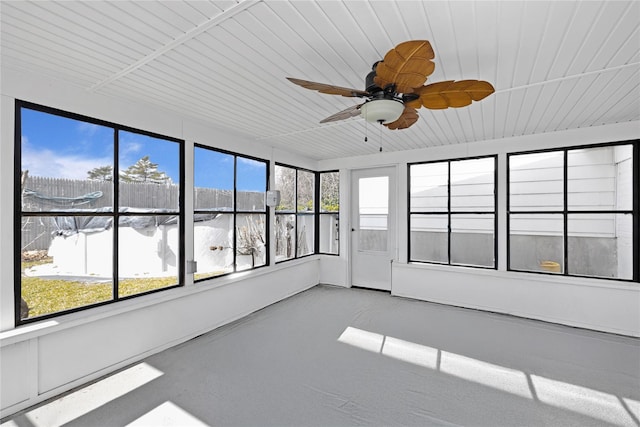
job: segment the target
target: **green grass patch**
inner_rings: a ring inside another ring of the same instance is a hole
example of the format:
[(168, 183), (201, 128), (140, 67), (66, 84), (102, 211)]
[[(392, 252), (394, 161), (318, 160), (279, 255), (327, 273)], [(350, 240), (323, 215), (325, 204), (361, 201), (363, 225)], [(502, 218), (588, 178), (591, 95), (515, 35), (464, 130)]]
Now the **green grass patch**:
[[(87, 283), (83, 282), (57, 279), (45, 279), (37, 277), (29, 277), (22, 275), (22, 296), (29, 306), (29, 318), (58, 312), (111, 300), (113, 299), (113, 287), (111, 282), (101, 283)], [(176, 277), (164, 277), (160, 278), (144, 278), (126, 279), (119, 282), (119, 291), (120, 297), (130, 296), (174, 285), (177, 283)], [(45, 263), (40, 261), (23, 263), (23, 269)]]

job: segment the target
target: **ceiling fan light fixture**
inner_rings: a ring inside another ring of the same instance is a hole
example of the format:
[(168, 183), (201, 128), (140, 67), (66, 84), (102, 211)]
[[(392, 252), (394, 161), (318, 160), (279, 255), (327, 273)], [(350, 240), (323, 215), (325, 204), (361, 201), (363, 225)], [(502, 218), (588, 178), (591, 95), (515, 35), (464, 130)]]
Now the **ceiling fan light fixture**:
[(365, 103), (360, 107), (361, 115), (368, 122), (382, 123), (384, 124), (396, 121), (402, 114), (404, 110), (404, 106), (402, 102), (388, 99), (377, 99)]

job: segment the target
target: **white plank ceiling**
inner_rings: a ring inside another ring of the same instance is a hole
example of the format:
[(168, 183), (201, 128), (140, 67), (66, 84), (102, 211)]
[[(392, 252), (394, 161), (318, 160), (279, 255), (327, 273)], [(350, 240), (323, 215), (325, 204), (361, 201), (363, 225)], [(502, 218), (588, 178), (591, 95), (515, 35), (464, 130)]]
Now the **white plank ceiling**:
[[(295, 152), (314, 159), (328, 159), (376, 152), (380, 141), (386, 152), (549, 132), (640, 120), (640, 1), (256, 1), (234, 1), (0, 1), (2, 66), (18, 70), (31, 69), (98, 93), (168, 109), (241, 133), (259, 143)], [(475, 79), (490, 81), (497, 90), (493, 95), (466, 108), (440, 110), (419, 109), (420, 121), (407, 130), (392, 131), (356, 118), (319, 125), (319, 120), (357, 103), (360, 99), (322, 94), (296, 86), (284, 78), (288, 76), (364, 90), (364, 79), (373, 64), (398, 43), (413, 39), (429, 39), (435, 52), (435, 70), (426, 83), (448, 80)]]

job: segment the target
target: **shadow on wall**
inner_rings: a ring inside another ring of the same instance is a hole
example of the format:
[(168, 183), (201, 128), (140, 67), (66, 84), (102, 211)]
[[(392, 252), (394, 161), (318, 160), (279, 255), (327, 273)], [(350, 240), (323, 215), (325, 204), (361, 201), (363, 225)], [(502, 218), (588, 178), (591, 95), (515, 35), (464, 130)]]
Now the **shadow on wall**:
[[(619, 268), (617, 242), (615, 238), (579, 237), (569, 237), (569, 274), (599, 277), (624, 278), (626, 273)], [(552, 272), (563, 272), (563, 238), (558, 236), (512, 235), (510, 239), (510, 268), (514, 270)], [(455, 264), (482, 266), (493, 266), (493, 255), (494, 235), (486, 233), (451, 233), (451, 262)], [(448, 263), (448, 246), (446, 233), (414, 231), (411, 234), (411, 260), (416, 261)]]
[[(572, 274), (601, 277), (618, 277), (622, 276), (618, 270), (616, 238), (574, 237), (568, 237), (569, 250), (568, 273)], [(558, 263), (560, 267), (558, 272), (564, 271), (563, 264), (563, 241), (562, 237), (552, 236), (511, 235), (510, 267), (515, 270), (538, 271), (553, 271), (541, 265), (544, 261), (550, 261)]]
[[(493, 234), (485, 233), (451, 233), (451, 263), (456, 264), (492, 267), (494, 266), (494, 239)], [(444, 263), (448, 262), (448, 241), (447, 233), (437, 232), (411, 231), (411, 259), (415, 261), (437, 262)]]

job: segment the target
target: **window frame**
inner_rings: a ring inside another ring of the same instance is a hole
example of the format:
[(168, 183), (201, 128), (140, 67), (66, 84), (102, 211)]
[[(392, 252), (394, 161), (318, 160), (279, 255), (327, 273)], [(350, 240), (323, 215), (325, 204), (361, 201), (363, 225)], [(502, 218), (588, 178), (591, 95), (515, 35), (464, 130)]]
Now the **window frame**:
[[(185, 146), (184, 140), (99, 119), (27, 101), (16, 99), (14, 106), (14, 226), (14, 321), (16, 326), (37, 322), (68, 314), (86, 310), (184, 286), (185, 266)], [(178, 205), (175, 212), (163, 214), (178, 217), (178, 252), (176, 270), (177, 284), (129, 295), (119, 296), (119, 277), (118, 266), (120, 217), (143, 216), (158, 216), (158, 213), (132, 212), (121, 212), (119, 204), (120, 185), (119, 166), (119, 132), (127, 132), (178, 143), (179, 161)], [(22, 109), (27, 109), (113, 129), (113, 146), (112, 212), (73, 212), (61, 210), (31, 211), (23, 211), (21, 182), (22, 162)], [(34, 217), (56, 217), (58, 216), (81, 217), (87, 216), (108, 217), (113, 218), (112, 253), (111, 263), (112, 275), (112, 294), (110, 299), (24, 319), (21, 318), (22, 283), (21, 254), (22, 239), (21, 230), (23, 218)]]
[[(278, 211), (274, 206), (274, 214), (276, 219), (273, 223), (277, 223), (277, 215), (295, 215), (295, 228), (296, 234), (294, 256), (290, 258), (274, 261), (277, 264), (297, 259), (301, 259), (318, 254), (318, 231), (319, 221), (318, 212), (319, 176), (317, 171), (278, 162), (275, 162), (275, 167), (283, 167), (295, 170), (295, 178), (294, 209), (291, 211)], [(298, 212), (298, 172), (301, 171), (313, 174), (314, 190), (313, 194), (314, 200), (314, 209), (310, 212), (306, 211)], [(313, 249), (310, 253), (302, 255), (298, 255), (298, 225), (300, 216), (311, 216), (314, 215), (314, 234), (313, 232), (314, 240)]]
[[(195, 173), (195, 148), (204, 149), (227, 155), (233, 156), (234, 169), (233, 184), (233, 205), (232, 210), (207, 210), (197, 209), (194, 204), (193, 215), (200, 214), (209, 214), (218, 213), (233, 216), (233, 235), (232, 239), (233, 249), (233, 267), (232, 271), (217, 275), (196, 279), (194, 274), (194, 283), (198, 283), (227, 276), (242, 271), (250, 271), (270, 266), (270, 235), (269, 208), (266, 204), (266, 192), (269, 188), (270, 161), (256, 157), (216, 148), (206, 145), (198, 143), (194, 143), (194, 175)], [(265, 218), (265, 263), (248, 269), (237, 270), (237, 219), (238, 215), (247, 215), (249, 214), (263, 214)], [(255, 161), (265, 163), (265, 205), (263, 211), (251, 211), (238, 209), (237, 202), (237, 175), (238, 157)], [(196, 189), (194, 180), (194, 190)]]
[[(623, 282), (640, 282), (640, 276), (640, 199), (639, 195), (640, 189), (640, 139), (599, 143), (514, 152), (507, 153), (506, 166), (506, 249), (507, 271), (565, 277), (573, 277)], [(614, 147), (632, 145), (632, 198), (632, 209), (606, 210), (581, 210), (569, 209), (568, 202), (569, 195), (568, 188), (568, 152), (574, 150)], [(568, 224), (569, 216), (578, 214), (599, 215), (632, 214), (632, 278), (628, 279), (580, 274), (570, 274), (568, 270), (569, 260), (569, 241)], [(548, 153), (561, 152), (563, 159), (563, 181), (562, 185), (563, 191), (563, 208), (559, 210), (511, 210), (511, 192), (510, 165), (512, 156), (532, 154)], [(563, 271), (559, 272), (523, 270), (511, 268), (511, 214), (549, 215), (562, 215), (563, 229), (562, 235), (563, 247)]]
[[(333, 256), (340, 256), (340, 245), (339, 234), (340, 226), (338, 221), (338, 247), (336, 253), (324, 252), (320, 251), (320, 231), (321, 215), (337, 215), (339, 222), (340, 210), (339, 208), (338, 211), (324, 212), (321, 209), (322, 198), (321, 187), (322, 174), (338, 173), (338, 179), (340, 179), (340, 170), (328, 170), (326, 171), (317, 171), (316, 190), (316, 201), (317, 199), (316, 208), (317, 212), (316, 225), (316, 236), (315, 240), (316, 246), (316, 252), (317, 254)], [(339, 187), (338, 189), (338, 200), (340, 196)]]
[[(459, 158), (413, 162), (407, 164), (407, 258), (409, 263), (442, 265), (489, 270), (497, 270), (499, 263), (498, 245), (499, 241), (498, 218), (498, 189), (499, 185), (498, 176), (498, 158), (497, 154)], [(476, 211), (452, 210), (451, 201), (451, 164), (455, 162), (481, 159), (493, 159), (494, 168), (493, 175), (493, 211)], [(451, 254), (452, 216), (465, 214), (472, 215), (493, 215), (493, 266), (488, 266), (454, 263), (451, 260)], [(411, 206), (411, 167), (414, 166), (439, 163), (447, 163), (447, 206), (446, 210), (420, 210), (412, 211)], [(447, 216), (447, 262), (416, 260), (412, 259), (411, 254), (412, 243), (411, 234), (412, 221), (411, 220), (412, 215)]]

